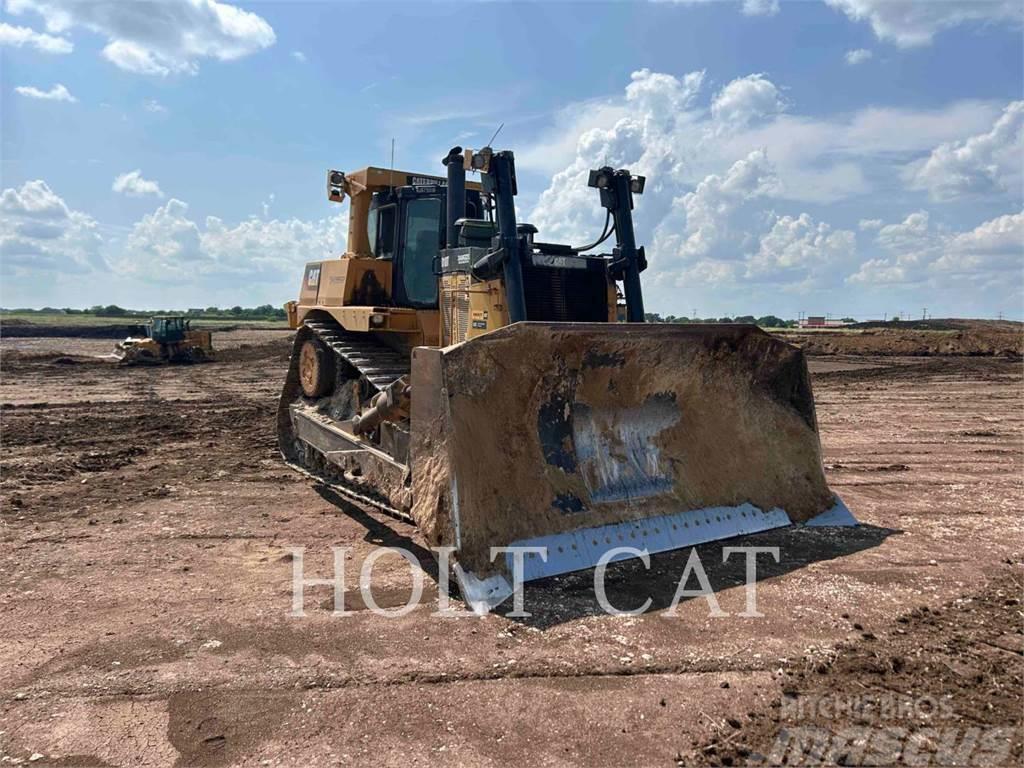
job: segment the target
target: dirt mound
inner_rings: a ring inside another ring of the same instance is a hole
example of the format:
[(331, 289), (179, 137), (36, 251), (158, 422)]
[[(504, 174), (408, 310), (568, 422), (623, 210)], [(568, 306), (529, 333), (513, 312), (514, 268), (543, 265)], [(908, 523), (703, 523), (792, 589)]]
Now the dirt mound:
[(102, 325), (68, 324), (34, 324), (24, 321), (11, 319), (0, 322), (0, 337), (14, 338), (19, 337), (49, 338), (56, 337), (107, 339), (123, 339), (129, 336), (137, 336), (145, 333), (145, 325), (141, 323), (106, 324)]
[(983, 356), (1020, 357), (1024, 354), (1024, 326), (1018, 323), (1002, 323), (995, 327), (982, 326), (975, 321), (968, 321), (975, 324), (967, 328), (943, 330), (904, 328), (902, 322), (899, 327), (876, 327), (851, 330), (847, 329), (783, 332), (777, 333), (782, 339), (801, 347), (808, 355), (885, 355), (908, 356)]
[(0, 363), (5, 373), (13, 373), (23, 369), (31, 369), (50, 366), (88, 366), (109, 365), (116, 361), (111, 358), (104, 358), (61, 351), (52, 351), (36, 352), (4, 349), (0, 354)]
[(1002, 320), (983, 320), (952, 318), (930, 318), (925, 320), (909, 320), (873, 321), (858, 323), (846, 327), (856, 329), (881, 329), (946, 331), (955, 330), (1024, 332), (1024, 324), (1016, 321)]
[(215, 361), (224, 362), (244, 362), (273, 359), (283, 362), (287, 362), (291, 353), (292, 338), (290, 337), (274, 339), (268, 342), (251, 344), (244, 343), (236, 347), (225, 349), (215, 349)]
[[(948, 732), (969, 740), (969, 729), (997, 728), (1014, 735), (1006, 746), (1006, 765), (1019, 765), (1022, 757), (1020, 692), (1024, 677), (1024, 636), (1021, 632), (1021, 569), (1005, 567), (1007, 571), (976, 596), (958, 599), (938, 610), (922, 606), (896, 619), (895, 627), (878, 635), (846, 613), (842, 617), (859, 639), (841, 645), (831, 654), (807, 654), (782, 670), (782, 695), (769, 703), (768, 711), (751, 711), (744, 720), (727, 721), (716, 737), (696, 750), (687, 764), (718, 765), (778, 764), (804, 756), (803, 765), (894, 765), (900, 762), (900, 748), (919, 748), (922, 761), (907, 764), (951, 764), (935, 753), (948, 746)], [(868, 745), (835, 747), (841, 736), (860, 731), (868, 736)], [(811, 729), (831, 738), (816, 745), (823, 754), (815, 754), (810, 738), (797, 746), (798, 736), (809, 736)], [(981, 751), (1001, 745), (979, 741)], [(812, 754), (794, 754), (810, 745)], [(984, 764), (977, 752), (971, 764)], [(892, 750), (896, 753), (878, 754), (878, 749)]]

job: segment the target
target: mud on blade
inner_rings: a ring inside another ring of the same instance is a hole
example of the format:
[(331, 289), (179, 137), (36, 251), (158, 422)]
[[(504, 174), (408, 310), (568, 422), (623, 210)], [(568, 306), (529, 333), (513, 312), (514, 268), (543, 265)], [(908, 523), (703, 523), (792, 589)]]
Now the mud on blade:
[(496, 604), (509, 595), (511, 558), (501, 555), (491, 562), (491, 547), (544, 546), (548, 557), (529, 556), (524, 572), (527, 580), (593, 566), (607, 551), (624, 545), (655, 552), (809, 520), (838, 504), (825, 481), (809, 376), (801, 351), (749, 325), (694, 325), (519, 323), (453, 347), (415, 349), (412, 368), (413, 404), (412, 415), (413, 515), (432, 544), (455, 546), (463, 592), (469, 601)]

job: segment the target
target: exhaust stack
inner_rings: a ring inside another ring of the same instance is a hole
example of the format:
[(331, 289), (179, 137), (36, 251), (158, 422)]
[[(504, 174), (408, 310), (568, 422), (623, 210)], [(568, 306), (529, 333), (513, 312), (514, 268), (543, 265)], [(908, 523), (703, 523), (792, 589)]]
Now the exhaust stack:
[(462, 148), (458, 146), (452, 148), (446, 157), (442, 159), (442, 164), (447, 168), (447, 211), (446, 234), (446, 248), (454, 248), (458, 246), (458, 234), (456, 226), (457, 221), (466, 216), (466, 175)]

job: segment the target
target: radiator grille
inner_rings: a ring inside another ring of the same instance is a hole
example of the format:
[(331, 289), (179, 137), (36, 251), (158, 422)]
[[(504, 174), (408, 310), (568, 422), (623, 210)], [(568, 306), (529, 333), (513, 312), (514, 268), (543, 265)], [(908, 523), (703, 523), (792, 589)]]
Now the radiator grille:
[(523, 264), (523, 275), (528, 320), (563, 322), (606, 322), (608, 318), (608, 286), (604, 271), (595, 269), (578, 269), (535, 266), (527, 262)]

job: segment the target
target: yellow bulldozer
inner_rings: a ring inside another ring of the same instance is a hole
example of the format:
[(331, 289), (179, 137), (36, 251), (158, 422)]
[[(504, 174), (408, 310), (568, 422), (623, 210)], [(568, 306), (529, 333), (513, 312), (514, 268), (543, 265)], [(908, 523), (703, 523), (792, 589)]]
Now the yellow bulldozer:
[[(591, 567), (599, 563), (795, 524), (851, 525), (856, 522), (825, 481), (810, 380), (802, 351), (750, 325), (645, 324), (640, 274), (646, 266), (644, 249), (636, 245), (631, 210), (646, 181), (627, 170), (604, 167), (590, 172), (589, 181), (606, 213), (604, 230), (594, 242), (580, 247), (540, 241), (535, 227), (515, 220), (516, 175), (513, 152), (453, 148), (443, 160), (444, 176), (369, 167), (352, 173), (328, 171), (327, 198), (350, 203), (347, 253), (306, 265), (297, 301), (286, 304), (290, 326), (298, 330), (278, 411), (279, 446), (285, 461), (354, 501), (415, 522), (433, 547), (453, 547), (453, 569), (464, 600), (478, 611), (498, 605), (513, 593), (514, 546), (539, 548), (521, 563), (526, 581)], [(594, 252), (614, 234), (610, 253)]]
[(212, 358), (213, 352), (211, 331), (193, 330), (188, 320), (180, 316), (156, 316), (147, 321), (145, 337), (129, 337), (116, 345), (114, 354), (122, 365), (156, 364), (167, 363), (191, 363), (208, 361)]

